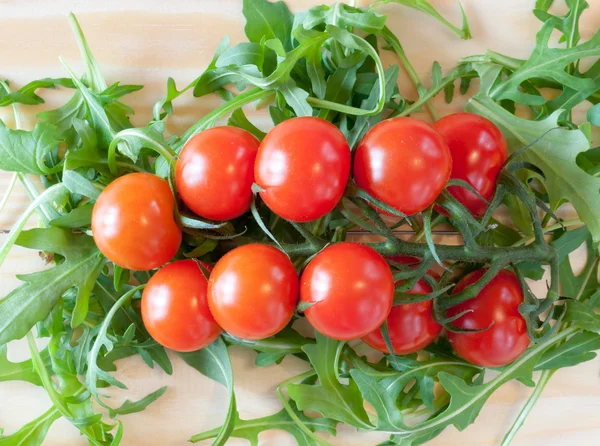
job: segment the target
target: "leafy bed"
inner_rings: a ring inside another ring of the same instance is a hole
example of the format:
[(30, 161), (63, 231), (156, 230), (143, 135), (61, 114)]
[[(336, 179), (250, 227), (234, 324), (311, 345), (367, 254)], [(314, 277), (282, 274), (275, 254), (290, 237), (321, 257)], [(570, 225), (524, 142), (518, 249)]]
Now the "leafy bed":
[[(261, 138), (265, 135), (247, 119), (241, 107), (248, 104), (267, 107), (274, 124), (294, 116), (316, 115), (337, 124), (353, 147), (371, 126), (389, 116), (405, 116), (423, 109), (438, 117), (429, 99), (443, 92), (450, 103), (458, 83), (464, 95), (473, 79), (478, 79), (478, 92), (468, 101), (467, 110), (487, 117), (503, 129), (512, 153), (487, 214), (479, 221), (446, 193), (438, 200), (451, 216), (447, 218), (424, 211), (422, 220), (405, 219), (426, 243), (399, 241), (389, 226), (366, 203), (373, 199), (352, 186), (337, 210), (315, 223), (298, 226), (279, 220), (257, 201), (252, 214), (224, 224), (178, 216), (186, 234), (178, 256), (214, 261), (236, 243), (273, 240), (295, 260), (306, 259), (329, 242), (343, 240), (356, 225), (385, 239), (371, 245), (383, 254), (415, 255), (423, 259), (419, 269), (394, 271), (408, 280), (396, 291), (396, 303), (407, 301), (406, 291), (437, 261), (448, 270), (432, 295), (437, 319), (452, 329), (446, 309), (477, 294), (477, 284), (450, 298), (447, 293), (455, 270), (492, 264), (492, 270), (507, 267), (519, 272), (527, 297), (521, 309), (534, 342), (520, 358), (492, 374), (457, 357), (443, 339), (420, 354), (370, 361), (350, 345), (321, 336), (305, 337), (290, 326), (274, 337), (261, 341), (243, 341), (226, 335), (199, 352), (180, 354), (187, 364), (228, 388), (229, 408), (222, 427), (192, 436), (191, 442), (213, 439), (213, 444), (224, 444), (230, 436), (244, 438), (257, 445), (259, 432), (270, 429), (286, 429), (301, 445), (328, 444), (319, 431), (334, 435), (340, 422), (363, 431), (382, 431), (391, 434), (386, 444), (418, 445), (432, 439), (450, 425), (462, 430), (472, 423), (491, 394), (503, 384), (514, 379), (536, 389), (503, 442), (508, 445), (555, 370), (593, 359), (600, 344), (600, 330), (597, 244), (600, 239), (600, 159), (597, 149), (590, 149), (591, 127), (600, 123), (600, 32), (581, 43), (578, 22), (588, 5), (584, 0), (566, 0), (570, 11), (563, 17), (548, 12), (553, 0), (538, 0), (534, 13), (542, 22), (533, 53), (524, 61), (493, 52), (466, 58), (444, 76), (440, 65), (434, 62), (429, 90), (418, 79), (399, 42), (377, 10), (383, 4), (399, 3), (431, 15), (463, 39), (471, 36), (465, 16), (461, 28), (451, 25), (424, 0), (382, 0), (365, 9), (341, 4), (318, 7), (292, 15), (283, 2), (243, 0), (248, 41), (231, 47), (227, 38), (221, 42), (209, 67), (181, 91), (170, 78), (165, 99), (155, 105), (152, 121), (142, 128), (133, 128), (128, 117), (133, 112), (120, 98), (143, 87), (134, 85), (107, 84), (74, 16), (69, 17), (87, 70), (81, 79), (61, 59), (69, 78), (36, 80), (15, 91), (1, 81), (0, 106), (12, 106), (19, 126), (19, 105), (42, 104), (39, 89), (60, 87), (74, 90), (72, 98), (60, 108), (41, 113), (34, 130), (10, 129), (0, 121), (0, 169), (15, 172), (9, 191), (18, 179), (24, 183), (33, 201), (0, 246), (0, 263), (14, 244), (42, 251), (54, 268), (18, 277), (25, 283), (0, 301), (0, 381), (22, 380), (45, 388), (51, 402), (49, 410), (14, 433), (0, 437), (0, 445), (41, 444), (52, 422), (64, 416), (94, 445), (119, 445), (123, 432), (120, 416), (142, 410), (165, 392), (164, 387), (138, 401), (111, 408), (102, 396), (103, 386), (126, 387), (112, 376), (117, 360), (138, 355), (149, 365), (173, 373), (166, 351), (149, 337), (140, 318), (138, 300), (150, 274), (123, 270), (101, 257), (89, 233), (92, 204), (104, 186), (118, 176), (132, 171), (149, 171), (168, 178), (170, 162), (192, 136), (223, 118)], [(283, 410), (255, 421), (239, 419), (227, 346), (236, 345), (257, 351), (256, 366), (271, 366), (291, 354), (306, 362), (308, 371), (277, 386)], [(174, 112), (173, 101), (191, 89), (196, 97), (215, 93), (225, 101), (180, 136), (165, 136), (165, 122)], [(419, 98), (413, 102), (402, 96), (397, 86), (398, 66), (383, 67), (378, 52), (393, 51), (417, 88)], [(433, 245), (431, 231), (446, 222), (463, 234), (464, 246)], [(12, 364), (7, 357), (7, 342), (27, 336), (32, 359)], [(550, 266), (551, 278), (545, 298), (537, 300), (529, 291), (523, 278), (541, 279), (544, 265)], [(568, 255), (584, 243), (589, 257), (582, 273), (575, 277)], [(563, 202), (571, 202), (581, 219), (561, 222), (553, 213)], [(493, 219), (492, 212), (501, 204), (508, 205), (515, 227), (506, 226)], [(585, 124), (572, 122), (573, 107), (591, 103)], [(23, 231), (24, 222), (37, 212), (42, 228)], [(39, 194), (27, 176), (40, 175), (47, 190)], [(39, 352), (33, 334), (34, 326), (39, 337), (49, 338), (49, 345)], [(557, 47), (549, 40), (556, 29), (564, 43)], [(581, 59), (592, 58), (592, 66), (581, 70)], [(535, 383), (533, 371), (543, 372)]]

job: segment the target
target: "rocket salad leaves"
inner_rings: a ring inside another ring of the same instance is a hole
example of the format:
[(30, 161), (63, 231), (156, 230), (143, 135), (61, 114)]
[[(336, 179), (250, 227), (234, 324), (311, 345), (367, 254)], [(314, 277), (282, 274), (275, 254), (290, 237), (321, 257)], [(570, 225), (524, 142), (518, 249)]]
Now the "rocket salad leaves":
[[(101, 190), (117, 177), (132, 172), (151, 172), (170, 180), (173, 161), (189, 139), (223, 119), (263, 139), (264, 135), (243, 112), (243, 106), (267, 107), (274, 125), (296, 116), (318, 116), (338, 126), (353, 149), (369, 129), (383, 119), (424, 111), (437, 118), (431, 99), (441, 93), (451, 103), (457, 89), (465, 95), (474, 79), (479, 89), (468, 101), (467, 110), (490, 119), (504, 132), (511, 154), (488, 212), (479, 221), (445, 192), (438, 203), (450, 216), (444, 217), (431, 207), (419, 218), (401, 219), (417, 232), (414, 242), (401, 241), (371, 207), (386, 207), (352, 184), (339, 207), (318, 221), (304, 225), (291, 224), (272, 213), (256, 198), (252, 214), (227, 222), (210, 222), (176, 213), (185, 234), (178, 258), (193, 257), (212, 263), (237, 244), (275, 241), (299, 266), (330, 242), (344, 241), (349, 230), (357, 226), (387, 240), (370, 245), (384, 255), (403, 254), (424, 259), (415, 270), (390, 262), (395, 276), (406, 281), (395, 290), (399, 301), (413, 296), (406, 293), (436, 261), (448, 269), (427, 298), (433, 300), (436, 319), (452, 330), (452, 319), (445, 315), (450, 307), (476, 294), (476, 285), (454, 295), (448, 294), (460, 270), (492, 264), (492, 269), (512, 268), (519, 274), (526, 298), (520, 309), (534, 342), (521, 357), (486, 378), (486, 370), (460, 359), (443, 339), (427, 347), (423, 355), (385, 356), (376, 362), (360, 355), (361, 348), (317, 334), (306, 337), (290, 325), (272, 338), (250, 342), (225, 334), (201, 351), (180, 354), (187, 364), (227, 388), (229, 407), (222, 426), (193, 436), (192, 443), (210, 439), (222, 446), (232, 436), (257, 444), (259, 433), (273, 428), (288, 431), (300, 445), (327, 445), (341, 423), (362, 431), (381, 431), (391, 435), (385, 445), (419, 445), (435, 437), (451, 424), (461, 431), (474, 421), (489, 397), (506, 382), (517, 380), (536, 389), (503, 441), (509, 445), (555, 370), (592, 360), (600, 346), (598, 243), (600, 239), (600, 155), (591, 146), (591, 128), (599, 123), (597, 104), (600, 97), (600, 32), (583, 42), (578, 25), (588, 5), (585, 0), (567, 0), (568, 12), (562, 17), (551, 12), (552, 1), (537, 0), (534, 14), (542, 23), (533, 52), (525, 61), (494, 52), (468, 57), (446, 72), (433, 60), (431, 80), (420, 80), (380, 8), (402, 13), (393, 3), (426, 13), (464, 40), (472, 36), (462, 7), (462, 26), (451, 24), (425, 0), (380, 0), (363, 9), (339, 2), (292, 14), (283, 1), (242, 0), (248, 41), (231, 46), (228, 38), (222, 39), (208, 68), (182, 90), (169, 77), (165, 97), (153, 107), (153, 121), (134, 129), (128, 117), (134, 111), (120, 100), (143, 87), (107, 83), (73, 14), (69, 18), (86, 70), (82, 77), (61, 60), (68, 78), (34, 80), (16, 91), (0, 80), (0, 106), (13, 106), (17, 128), (12, 129), (0, 120), (0, 168), (24, 183), (32, 202), (0, 246), (0, 264), (14, 244), (41, 251), (51, 268), (19, 277), (23, 284), (0, 300), (0, 381), (20, 380), (45, 388), (51, 408), (14, 433), (0, 432), (0, 446), (42, 443), (52, 423), (63, 416), (94, 445), (118, 445), (124, 435), (120, 416), (141, 411), (169, 390), (163, 387), (141, 399), (113, 408), (102, 394), (104, 386), (127, 387), (112, 376), (117, 360), (137, 355), (150, 367), (173, 373), (168, 355), (146, 332), (139, 311), (140, 292), (153, 273), (127, 271), (101, 256), (89, 234), (92, 207)], [(240, 419), (228, 347), (232, 345), (257, 351), (256, 367), (276, 366), (290, 354), (306, 363), (307, 371), (278, 385), (277, 392), (284, 409), (253, 421)], [(176, 98), (191, 92), (196, 98), (216, 93), (224, 102), (180, 135), (167, 135), (165, 123), (176, 111)], [(55, 110), (43, 111), (33, 130), (20, 129), (20, 106), (43, 103), (43, 88), (72, 88), (72, 98)], [(432, 232), (443, 221), (463, 234), (462, 246), (434, 245)], [(539, 300), (529, 292), (523, 276), (540, 278), (543, 265), (551, 268), (548, 296)], [(32, 359), (17, 363), (8, 360), (9, 342), (26, 336)], [(583, 244), (589, 257), (581, 275), (575, 275), (568, 255)], [(418, 95), (405, 98), (397, 84), (399, 69), (406, 70)], [(564, 202), (572, 203), (580, 219), (560, 222), (554, 213)], [(516, 225), (507, 226), (492, 218), (492, 210), (505, 203)], [(36, 211), (40, 217), (42, 228), (23, 231), (24, 223)], [(379, 55), (385, 50), (396, 54), (400, 65), (385, 66)], [(573, 107), (588, 105), (587, 122), (575, 121)], [(40, 194), (27, 176), (40, 175), (46, 190)], [(50, 339), (47, 347), (39, 352), (33, 334)], [(555, 30), (561, 35), (559, 47), (549, 41)], [(591, 67), (582, 70), (582, 58), (592, 58)]]

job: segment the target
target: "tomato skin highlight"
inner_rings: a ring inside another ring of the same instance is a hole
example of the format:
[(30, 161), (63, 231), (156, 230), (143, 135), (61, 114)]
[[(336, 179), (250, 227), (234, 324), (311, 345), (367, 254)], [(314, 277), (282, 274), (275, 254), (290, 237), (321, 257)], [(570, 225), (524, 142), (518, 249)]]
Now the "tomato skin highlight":
[(398, 117), (380, 122), (367, 132), (357, 147), (354, 160), (353, 174), (356, 184), (373, 196), (407, 215), (413, 215), (424, 210), (434, 202), (446, 185), (452, 168), (452, 160), (446, 143), (440, 134), (427, 123), (412, 118)]
[(102, 253), (110, 260), (121, 267), (133, 270), (149, 270), (157, 268), (169, 261), (176, 253), (179, 248), (182, 237), (181, 231), (174, 218), (175, 203), (167, 181), (149, 173), (131, 173), (118, 178), (108, 185), (102, 192), (94, 205), (91, 224), (94, 241)]
[(254, 181), (254, 163), (260, 142), (251, 133), (236, 127), (224, 126), (209, 129), (201, 132), (189, 140), (182, 150), (176, 165), (176, 183), (179, 194), (184, 202), (193, 212), (202, 217), (213, 220), (230, 220), (240, 216), (249, 210), (252, 196), (251, 188)]
[[(502, 270), (484, 287), (477, 297), (464, 302), (448, 310), (448, 316), (454, 316), (465, 310), (473, 310), (453, 322), (457, 327), (467, 329), (489, 329), (475, 333), (458, 333), (448, 332), (448, 339), (457, 353), (466, 360), (474, 364), (487, 367), (500, 367), (513, 361), (525, 351), (530, 343), (524, 318), (519, 314), (518, 307), (523, 301), (523, 293), (518, 279), (514, 273)], [(453, 290), (454, 295), (480, 279), (487, 270), (483, 269), (472, 272), (464, 277)]]
[(392, 273), (384, 258), (371, 248), (361, 244), (349, 242), (341, 242), (325, 248), (312, 259), (302, 274), (300, 282), (300, 302), (315, 303), (304, 311), (306, 318), (315, 329), (324, 335), (337, 340), (349, 340), (361, 338), (376, 329), (384, 322), (391, 310), (394, 291), (394, 285)]
[(292, 263), (285, 254), (272, 246), (261, 244), (248, 244), (236, 248), (225, 255), (218, 261), (210, 275), (208, 289), (208, 300), (210, 309), (215, 319), (223, 329), (232, 335), (242, 339), (257, 340), (269, 337), (282, 330), (291, 321), (298, 297), (298, 276)]
[[(441, 332), (442, 326), (433, 320), (433, 307), (432, 300), (423, 302), (393, 306), (387, 320), (389, 337), (395, 354), (404, 355), (419, 351), (431, 343)], [(364, 342), (373, 348), (385, 353), (389, 352), (379, 328), (362, 338)], [(427, 294), (433, 291), (425, 280), (421, 280), (407, 293), (414, 294)]]
[(271, 210), (284, 219), (297, 222), (308, 222), (324, 216), (334, 209), (344, 193), (350, 171), (351, 159), (350, 149), (344, 136), (337, 127), (325, 120), (314, 117), (298, 117), (282, 122), (269, 132), (260, 145), (255, 164), (255, 181), (264, 191), (260, 193), (261, 198)]
[[(484, 198), (489, 202), (492, 198), (496, 188), (497, 178), (508, 156), (508, 148), (506, 140), (497, 126), (486, 118), (472, 113), (455, 113), (442, 118), (433, 124), (434, 128), (443, 136), (449, 148), (453, 160), (451, 178), (464, 180), (472, 186)], [(488, 205), (473, 193), (465, 188), (451, 185), (447, 190), (475, 216), (482, 216), (485, 212)]]
[(198, 350), (205, 347), (214, 341), (221, 332), (221, 328), (216, 322), (209, 310), (207, 298), (207, 280), (194, 260), (182, 260), (171, 263), (159, 270), (149, 281), (143, 292), (141, 304), (142, 317), (146, 328), (151, 336), (160, 344), (170, 349), (181, 352), (189, 352)]

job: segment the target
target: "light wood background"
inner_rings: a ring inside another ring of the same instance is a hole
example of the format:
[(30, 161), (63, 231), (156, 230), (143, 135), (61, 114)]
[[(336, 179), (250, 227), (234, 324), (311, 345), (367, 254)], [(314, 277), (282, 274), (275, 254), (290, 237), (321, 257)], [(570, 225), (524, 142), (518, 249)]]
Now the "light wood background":
[[(66, 19), (69, 10), (75, 12), (109, 83), (117, 81), (146, 85), (143, 90), (128, 97), (127, 102), (136, 109), (135, 124), (144, 125), (150, 117), (152, 105), (164, 96), (166, 77), (171, 76), (182, 86), (197, 76), (210, 60), (214, 49), (225, 33), (235, 42), (244, 40), (241, 0), (105, 0), (98, 2), (75, 0), (0, 0), (0, 76), (17, 88), (36, 78), (66, 76), (56, 58), (61, 55), (81, 73), (78, 52)], [(436, 59), (447, 71), (463, 56), (482, 53), (489, 48), (516, 57), (528, 57), (540, 24), (531, 13), (535, 0), (462, 0), (471, 24), (474, 40), (462, 41), (427, 16), (400, 6), (385, 7), (391, 29), (397, 33), (417, 71), (427, 85), (431, 63)], [(123, 417), (125, 429), (123, 445), (183, 445), (191, 435), (220, 425), (226, 410), (226, 392), (222, 387), (189, 368), (173, 354), (174, 372), (172, 376), (148, 368), (138, 359), (121, 360), (117, 377), (129, 385), (129, 391), (112, 391), (112, 403), (119, 404), (126, 398), (137, 399), (163, 385), (169, 386), (166, 393), (143, 413)], [(513, 444), (518, 445), (597, 445), (600, 437), (600, 360), (596, 360), (556, 373)], [(273, 413), (281, 408), (275, 390), (276, 383), (303, 371), (305, 366), (301, 361), (288, 358), (279, 366), (255, 368), (253, 352), (231, 348), (238, 404), (242, 418), (253, 418)], [(499, 443), (531, 391), (519, 384), (511, 383), (500, 389), (485, 406), (475, 424), (460, 433), (451, 427), (430, 443), (434, 445), (494, 445)], [(8, 435), (47, 409), (51, 404), (43, 390), (23, 382), (0, 383), (0, 425)], [(15, 274), (38, 270), (44, 266), (36, 253), (16, 246), (0, 269), (0, 297), (19, 285)], [(169, 131), (179, 133), (210, 110), (218, 101), (213, 98), (193, 99), (190, 94), (175, 103), (175, 115), (169, 123)], [(47, 445), (82, 445), (87, 443), (68, 422), (60, 419), (51, 429), (46, 440)], [(29, 203), (24, 190), (18, 185), (0, 217), (0, 230), (7, 230)], [(387, 438), (380, 434), (359, 434), (349, 428), (340, 428), (337, 439), (327, 439), (338, 445), (359, 445), (374, 444)], [(39, 107), (22, 107), (25, 128), (32, 128), (38, 111), (63, 103), (66, 97), (63, 91), (41, 92), (49, 103)], [(600, 25), (600, 0), (589, 0), (592, 6), (582, 20), (582, 39), (588, 39)], [(455, 23), (460, 21), (456, 0), (429, 0), (441, 13)], [(285, 432), (270, 431), (260, 436), (261, 445), (295, 444)], [(20, 361), (28, 356), (25, 342), (18, 341), (9, 345), (9, 358)], [(438, 97), (436, 106), (441, 115), (462, 109), (465, 99), (460, 97), (448, 106)], [(287, 0), (289, 7), (296, 11), (324, 2), (320, 0)], [(415, 95), (404, 76), (400, 82), (401, 91), (411, 97)], [(0, 172), (0, 195), (6, 189), (11, 175)], [(14, 125), (9, 108), (0, 109), (0, 118)], [(581, 265), (585, 254), (580, 250), (573, 258)], [(243, 440), (232, 439), (230, 445), (245, 444)], [(370, 1), (363, 0), (356, 2), (365, 7)], [(33, 218), (28, 226), (36, 226)], [(536, 289), (543, 290), (543, 282)]]

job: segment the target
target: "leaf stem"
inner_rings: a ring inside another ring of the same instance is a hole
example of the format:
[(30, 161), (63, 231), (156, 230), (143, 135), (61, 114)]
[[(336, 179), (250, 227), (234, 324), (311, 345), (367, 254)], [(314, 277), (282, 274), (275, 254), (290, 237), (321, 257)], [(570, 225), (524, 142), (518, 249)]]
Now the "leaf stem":
[[(546, 233), (554, 231), (563, 227), (567, 227), (581, 225), (582, 221), (579, 219), (574, 219), (570, 220), (564, 221), (562, 223), (558, 223), (548, 226), (543, 229), (543, 232)], [(535, 240), (535, 237), (525, 237), (518, 241), (513, 244), (512, 247), (516, 247), (525, 245)]]
[[(382, 35), (390, 45), (393, 50), (400, 60), (402, 65), (412, 82), (417, 91), (422, 84), (418, 75), (412, 64), (408, 58), (399, 40), (395, 34), (394, 35), (386, 25), (382, 31)], [(426, 100), (425, 105), (429, 114), (433, 121), (438, 121), (439, 116), (430, 100)]]
[(18, 178), (18, 177), (17, 173), (13, 173), (13, 174), (10, 181), (8, 186), (0, 202), (0, 213), (6, 204), (13, 190), (15, 185)]
[(543, 391), (556, 370), (544, 370), (541, 374), (537, 384), (533, 392), (520, 412), (516, 419), (507, 433), (504, 437), (501, 446), (508, 446), (515, 437), (517, 433), (523, 425), (527, 417), (534, 406), (537, 402)]

